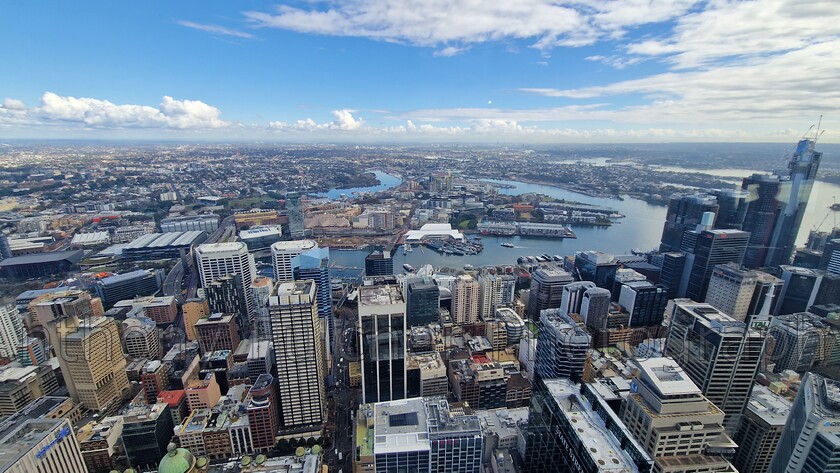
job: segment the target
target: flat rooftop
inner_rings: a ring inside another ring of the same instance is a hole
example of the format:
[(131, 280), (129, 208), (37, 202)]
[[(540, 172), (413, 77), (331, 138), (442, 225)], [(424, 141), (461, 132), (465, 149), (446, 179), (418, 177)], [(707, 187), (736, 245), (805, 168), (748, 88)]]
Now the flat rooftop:
[(764, 386), (755, 384), (749, 401), (747, 405), (747, 410), (758, 416), (770, 425), (777, 426), (784, 426), (788, 417), (791, 406), (790, 401), (774, 393)]
[(359, 305), (380, 305), (397, 304), (405, 302), (398, 285), (387, 285), (361, 286), (359, 289)]
[(577, 435), (585, 447), (581, 453), (589, 455), (598, 466), (599, 471), (628, 472), (637, 472), (638, 468), (628, 453), (624, 451), (615, 437), (588, 403), (580, 394), (579, 387), (568, 380), (560, 379), (551, 379), (544, 382), (546, 386), (563, 414), (576, 431)]
[(28, 419), (19, 423), (11, 423), (7, 426), (0, 427), (0, 470), (5, 471), (23, 456), (29, 452), (49, 435), (55, 435), (54, 432), (63, 432), (62, 426), (66, 426), (68, 435), (74, 435), (66, 419)]
[(669, 396), (691, 394), (700, 394), (701, 390), (694, 384), (688, 376), (673, 358), (661, 357), (635, 361), (641, 370), (641, 377), (650, 382), (662, 395)]

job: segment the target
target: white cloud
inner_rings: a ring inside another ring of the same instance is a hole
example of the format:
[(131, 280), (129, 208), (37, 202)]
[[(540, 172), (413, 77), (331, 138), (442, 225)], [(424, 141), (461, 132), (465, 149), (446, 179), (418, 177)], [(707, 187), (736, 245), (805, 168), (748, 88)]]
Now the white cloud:
[(614, 0), (557, 2), (548, 0), (486, 1), (466, 0), (348, 0), (343, 2), (327, 3), (328, 9), (317, 9), (318, 2), (308, 9), (285, 5), (277, 7), (275, 12), (248, 11), (243, 14), (253, 25), (323, 35), (361, 37), (382, 41), (406, 43), (418, 46), (443, 47), (437, 54), (444, 56), (459, 53), (466, 45), (513, 39), (531, 40), (536, 48), (544, 50), (560, 46), (580, 46), (592, 44), (601, 38), (620, 38), (627, 28), (671, 19), (686, 13), (697, 0)]
[(42, 95), (39, 106), (27, 109), (21, 101), (6, 99), (0, 109), (0, 118), (6, 123), (12, 122), (17, 125), (29, 125), (60, 124), (94, 128), (154, 128), (188, 130), (209, 129), (225, 127), (231, 124), (220, 118), (221, 112), (216, 108), (200, 101), (186, 100), (177, 100), (165, 95), (157, 109), (152, 106), (128, 104), (118, 105), (106, 100), (92, 98), (61, 96), (51, 92), (47, 92)]
[(24, 110), (25, 106), (23, 102), (19, 100), (10, 98), (5, 98), (0, 106), (0, 108), (10, 110)]
[(250, 33), (234, 29), (218, 25), (197, 23), (189, 21), (179, 20), (177, 23), (182, 26), (218, 35), (249, 39), (255, 39), (254, 35)]
[(335, 119), (334, 121), (325, 123), (318, 123), (310, 118), (299, 120), (291, 124), (281, 121), (270, 121), (268, 128), (277, 131), (293, 131), (297, 132), (318, 131), (357, 131), (367, 128), (365, 121), (361, 118), (357, 118), (353, 116), (353, 110), (345, 109), (335, 110), (331, 112)]

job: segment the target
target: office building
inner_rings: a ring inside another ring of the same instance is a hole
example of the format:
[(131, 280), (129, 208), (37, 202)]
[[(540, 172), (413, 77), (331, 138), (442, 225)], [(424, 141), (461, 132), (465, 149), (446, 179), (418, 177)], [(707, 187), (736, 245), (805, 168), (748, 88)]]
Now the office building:
[(459, 402), (465, 403), (475, 409), (495, 409), (505, 407), (507, 399), (507, 374), (504, 367), (498, 363), (492, 362), (484, 356), (478, 355), (470, 359), (453, 360), (449, 362), (449, 380), (453, 396)]
[(393, 275), (394, 273), (393, 259), (390, 251), (386, 250), (383, 251), (375, 250), (365, 257), (365, 276), (386, 276)]
[(203, 354), (221, 350), (235, 351), (239, 345), (240, 341), (238, 329), (235, 318), (231, 314), (214, 313), (208, 317), (200, 320), (194, 325), (195, 333)]
[(270, 339), (271, 331), (269, 330), (266, 335), (270, 340), (254, 340), (250, 344), (247, 358), (248, 374), (249, 378), (255, 380), (260, 374), (267, 373), (274, 373), (275, 359), (275, 351), (272, 344), (273, 343)]
[(750, 400), (743, 414), (739, 428), (734, 440), (739, 446), (732, 463), (740, 472), (752, 472), (761, 473), (768, 472), (773, 455), (778, 446), (782, 434), (791, 408), (791, 402), (761, 385), (756, 385), (753, 389)]
[(364, 403), (388, 401), (406, 398), (407, 389), (406, 364), (406, 305), (399, 287), (395, 285), (385, 284), (381, 285), (360, 285), (358, 306), (359, 316), (359, 332), (360, 362), (362, 369), (362, 398)]
[(437, 322), (439, 317), (440, 297), (440, 289), (431, 278), (422, 278), (424, 279), (410, 281), (407, 285), (407, 326), (423, 326)]
[(695, 472), (717, 472), (734, 473), (738, 471), (726, 460), (733, 455), (737, 446), (725, 432), (723, 426), (724, 412), (702, 394), (700, 390), (672, 358), (650, 358), (636, 361), (640, 373), (633, 383), (631, 391), (621, 408), (620, 417), (626, 427), (654, 460), (654, 472), (660, 473)]
[(354, 462), (360, 470), (375, 473), (385, 473), (393, 471), (403, 471), (441, 473), (481, 473), (482, 457), (484, 445), (480, 421), (477, 416), (460, 413), (450, 407), (445, 399), (433, 397), (374, 403), (361, 405), (358, 412), (354, 432), (355, 455)]
[(71, 472), (88, 473), (80, 448), (69, 419), (25, 418), (10, 419), (0, 424), (0, 470), (9, 473), (62, 473)]
[(591, 473), (614, 471), (647, 473), (652, 471), (653, 461), (633, 437), (614, 412), (603, 404), (595, 404), (581, 394), (581, 386), (566, 379), (548, 379), (541, 381), (531, 400), (531, 407), (528, 420), (527, 441), (523, 472), (530, 473), (572, 471)]
[(256, 277), (256, 267), (253, 255), (249, 254), (246, 246), (240, 242), (202, 244), (194, 249), (199, 275), (199, 279), (203, 288), (209, 287), (214, 281), (226, 276), (235, 276), (241, 280), (241, 286), (245, 292), (248, 311), (248, 320), (255, 312), (255, 303), (251, 289), (251, 285)]
[(157, 403), (146, 406), (133, 406), (123, 417), (123, 423), (122, 440), (128, 462), (132, 467), (139, 469), (150, 469), (154, 468), (167, 451), (167, 446), (173, 437), (174, 423), (167, 404), (163, 403)]
[(600, 329), (600, 328), (607, 329), (607, 319), (609, 314), (611, 303), (611, 294), (609, 290), (597, 287), (589, 289), (584, 292), (581, 304), (580, 315), (586, 325), (590, 327)]
[(807, 373), (803, 379), (796, 396), (791, 406), (789, 415), (771, 462), (769, 471), (776, 473), (820, 472), (835, 472), (840, 461), (840, 399), (840, 382), (814, 373)]
[(246, 412), (253, 450), (259, 452), (268, 452), (274, 449), (279, 425), (279, 420), (274, 378), (269, 374), (262, 374), (255, 381), (248, 394), (248, 400), (246, 406)]
[(585, 329), (579, 326), (567, 315), (563, 313), (558, 309), (543, 310), (540, 318), (535, 365), (535, 379), (568, 378), (579, 381), (582, 377), (587, 356), (587, 351), (592, 345), (592, 339)]
[(243, 279), (235, 273), (214, 280), (208, 285), (204, 287), (204, 294), (211, 313), (222, 313), (232, 315), (236, 322), (238, 335), (241, 340), (250, 338), (253, 321), (251, 317), (255, 318), (258, 311), (255, 300), (253, 314), (249, 313), (248, 299), (249, 293), (253, 299), (253, 288), (247, 291), (243, 286)]
[(472, 276), (468, 274), (458, 276), (452, 291), (452, 313), (453, 321), (457, 324), (469, 324), (478, 322), (481, 308), (481, 290), (479, 282)]
[(152, 270), (140, 270), (106, 277), (98, 280), (94, 286), (97, 295), (100, 299), (105, 309), (110, 309), (117, 302), (128, 299), (132, 299), (138, 296), (148, 296), (153, 295), (158, 292), (163, 284), (165, 276), (164, 271), (160, 269)]
[(413, 353), (408, 355), (407, 370), (408, 397), (448, 396), (449, 392), (449, 387), (446, 367), (439, 353), (435, 352), (420, 354)]
[(696, 242), (691, 253), (687, 255), (687, 276), (685, 296), (695, 301), (701, 301), (705, 300), (707, 289), (715, 266), (728, 263), (742, 264), (749, 237), (749, 233), (737, 230), (703, 230), (695, 234)]
[(815, 295), (813, 304), (820, 305), (835, 303), (840, 300), (840, 273), (834, 273), (821, 271), (821, 277), (819, 286)]
[(5, 358), (12, 361), (18, 357), (18, 346), (23, 341), (26, 336), (25, 327), (16, 307), (15, 304), (0, 304), (0, 359)]
[(593, 282), (599, 287), (607, 287), (608, 283), (614, 276), (616, 271), (619, 267), (619, 263), (615, 259), (613, 255), (597, 251), (586, 251), (584, 252), (577, 252), (575, 255), (574, 264), (575, 274), (579, 280)]
[(294, 280), (311, 280), (315, 282), (318, 314), (325, 326), (324, 334), (327, 359), (332, 359), (332, 350), (335, 345), (335, 330), (332, 300), (332, 287), (329, 268), (330, 264), (329, 255), (329, 248), (316, 248), (304, 252), (292, 259)]
[(48, 354), (43, 340), (39, 338), (29, 337), (24, 337), (24, 339), (17, 345), (18, 361), (22, 366), (37, 366), (45, 364), (48, 358)]
[(132, 358), (158, 359), (163, 355), (157, 326), (153, 320), (147, 317), (135, 317), (128, 318), (122, 322), (122, 338), (125, 354)]
[(149, 360), (142, 367), (140, 373), (140, 384), (143, 390), (144, 396), (147, 404), (152, 405), (156, 403), (159, 395), (168, 389), (168, 367), (157, 360)]
[(6, 367), (0, 374), (0, 417), (11, 416), (27, 408), (35, 401), (45, 396), (49, 396), (60, 388), (55, 372), (49, 366), (29, 366), (27, 367)]
[(294, 191), (286, 194), (286, 209), (288, 214), (289, 224), (288, 222), (290, 236), (294, 240), (305, 238), (304, 213), (301, 199), (302, 195)]
[(772, 364), (772, 372), (781, 373), (786, 370), (792, 370), (801, 373), (811, 370), (814, 366), (819, 364), (830, 365), (840, 363), (836, 356), (836, 346), (834, 342), (840, 334), (840, 330), (829, 320), (807, 312), (801, 312), (792, 314), (780, 315), (773, 318), (767, 333), (768, 339), (767, 361)]
[(123, 418), (119, 416), (105, 418), (98, 422), (92, 421), (79, 428), (76, 435), (84, 461), (90, 473), (109, 471), (117, 469), (117, 459), (121, 452), (120, 438), (122, 434)]
[(251, 286), (256, 308), (256, 313), (251, 322), (251, 338), (255, 340), (267, 340), (270, 336), (270, 323), (267, 306), (268, 300), (274, 288), (274, 283), (272, 279), (267, 277), (257, 276)]
[(480, 287), (480, 293), (481, 303), (479, 311), (482, 318), (488, 318), (492, 317), (498, 307), (512, 303), (515, 297), (515, 279), (511, 285), (511, 276), (492, 274), (479, 274), (478, 279)]
[(757, 271), (742, 269), (735, 262), (714, 266), (705, 300), (709, 304), (737, 320), (745, 321), (750, 313), (750, 307), (758, 278)]
[(632, 282), (643, 282), (648, 281), (647, 277), (637, 271), (627, 268), (619, 268), (614, 275), (612, 279), (608, 283), (607, 287), (611, 293), (613, 302), (618, 302), (621, 293), (621, 289), (624, 284)]
[(819, 268), (834, 274), (840, 275), (840, 238), (836, 238), (830, 240), (825, 244)]
[(727, 414), (724, 423), (728, 433), (734, 434), (748, 400), (762, 356), (764, 337), (758, 332), (750, 329), (742, 322), (738, 321), (707, 304), (693, 302), (686, 299), (676, 299), (669, 315), (670, 325), (664, 355), (674, 359), (706, 397)]
[(506, 345), (518, 344), (525, 334), (525, 324), (522, 318), (513, 309), (506, 307), (502, 307), (495, 310), (495, 320), (502, 324), (505, 331)]
[(187, 340), (192, 341), (197, 341), (194, 326), (200, 319), (207, 317), (211, 314), (210, 308), (206, 298), (194, 298), (190, 299), (187, 299), (182, 306), (182, 311), (185, 331)]
[(779, 298), (779, 302), (776, 306), (776, 310), (775, 315), (782, 315), (805, 311), (812, 305), (816, 304), (816, 299), (822, 279), (823, 273), (815, 270), (786, 265), (781, 265), (783, 286)]
[(294, 241), (283, 241), (275, 243), (271, 246), (272, 262), (274, 270), (274, 280), (278, 282), (294, 280), (292, 263), (292, 259), (304, 252), (318, 248), (318, 244), (313, 240), (296, 240)]
[(573, 282), (563, 286), (560, 310), (566, 314), (581, 314), (585, 291), (596, 287), (595, 283), (590, 281), (581, 281), (577, 282)]
[(269, 300), (269, 311), (271, 323), (271, 336), (277, 360), (278, 394), (281, 428), (285, 431), (315, 430), (319, 431), (326, 420), (326, 396), (324, 382), (327, 375), (327, 363), (325, 350), (323, 344), (323, 332), (322, 323), (318, 316), (316, 296), (317, 290), (313, 280), (304, 281), (279, 282)]
[(714, 227), (718, 229), (732, 229), (743, 230), (743, 226), (746, 216), (747, 208), (749, 204), (750, 193), (741, 189), (725, 189), (712, 192), (716, 197), (719, 208), (717, 217), (715, 221)]
[(681, 283), (686, 269), (687, 255), (685, 252), (670, 252), (660, 254), (653, 257), (652, 260), (656, 265), (660, 267), (659, 283), (666, 287), (668, 291), (668, 299), (672, 299), (685, 296), (680, 293)]
[(784, 285), (784, 281), (768, 273), (756, 270), (756, 283), (748, 310), (750, 325), (754, 325), (757, 323), (769, 323), (770, 316), (776, 313), (776, 307)]
[(222, 392), (215, 373), (211, 372), (203, 376), (203, 378), (191, 381), (184, 391), (186, 397), (188, 409), (192, 411), (203, 409), (210, 409), (216, 406), (222, 396)]
[(46, 331), (56, 353), (61, 370), (71, 398), (91, 410), (105, 411), (119, 404), (129, 387), (125, 371), (126, 364), (116, 323), (113, 319), (94, 315), (94, 308), (89, 293), (77, 291), (69, 291), (62, 296), (41, 302), (33, 302), (37, 318)]
[(630, 315), (629, 328), (658, 326), (662, 323), (666, 306), (668, 302), (668, 291), (664, 286), (645, 281), (633, 281), (621, 284), (618, 302)]
[(533, 320), (539, 320), (542, 310), (559, 308), (562, 302), (563, 290), (564, 286), (574, 281), (573, 277), (569, 273), (558, 268), (539, 268), (532, 273), (532, 277), (530, 291), (530, 295), (528, 299), (528, 309), (527, 313)]
[(815, 151), (815, 140), (803, 139), (797, 145), (788, 165), (788, 174), (784, 176), (764, 175), (756, 174), (743, 180), (742, 189), (750, 193), (743, 229), (751, 234), (747, 253), (743, 264), (749, 268), (772, 267), (790, 263), (795, 247), (795, 243), (821, 160), (822, 153)]
[(157, 324), (164, 326), (171, 324), (177, 316), (178, 308), (176, 300), (174, 296), (166, 296), (160, 297), (146, 296), (117, 302), (114, 307), (123, 310), (124, 308), (133, 315), (135, 314), (147, 317), (151, 319)]
[[(712, 226), (720, 208), (717, 200), (714, 196), (706, 194), (695, 194), (691, 195), (677, 195), (670, 198), (662, 235), (660, 249), (661, 253), (681, 251), (684, 236), (686, 232), (695, 230), (698, 225)], [(711, 222), (707, 215), (704, 221), (705, 213), (711, 213)]]

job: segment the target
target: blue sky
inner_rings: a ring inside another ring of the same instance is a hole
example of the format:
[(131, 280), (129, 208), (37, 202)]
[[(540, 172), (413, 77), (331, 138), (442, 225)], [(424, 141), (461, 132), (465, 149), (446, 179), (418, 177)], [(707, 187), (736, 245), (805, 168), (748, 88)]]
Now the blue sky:
[(612, 0), (577, 2), (445, 0), (314, 0), (271, 4), (251, 1), (155, 2), (3, 2), (0, 41), (0, 138), (140, 138), (159, 139), (549, 142), (718, 141), (789, 141), (797, 138), (823, 114), (827, 141), (839, 141), (829, 131), (840, 115), (840, 3), (829, 1), (760, 0), (743, 2), (674, 0)]

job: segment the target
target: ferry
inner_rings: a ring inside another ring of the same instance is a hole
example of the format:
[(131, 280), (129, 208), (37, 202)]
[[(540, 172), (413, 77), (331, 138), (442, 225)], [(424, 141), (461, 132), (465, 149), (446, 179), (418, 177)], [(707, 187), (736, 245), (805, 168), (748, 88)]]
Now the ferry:
[(463, 268), (467, 271), (473, 270), (476, 268), (473, 265), (469, 264), (465, 264)]
[(834, 211), (840, 211), (840, 203), (833, 203), (829, 208)]
[(403, 267), (406, 272), (414, 272), (415, 270), (415, 268), (409, 264), (405, 263), (407, 264), (403, 264)]
[(404, 247), (404, 254), (408, 252), (412, 252), (413, 250), (413, 249), (410, 243), (406, 243)]
[(513, 248), (515, 247), (514, 244), (510, 243), (501, 243), (500, 246), (507, 248)]

